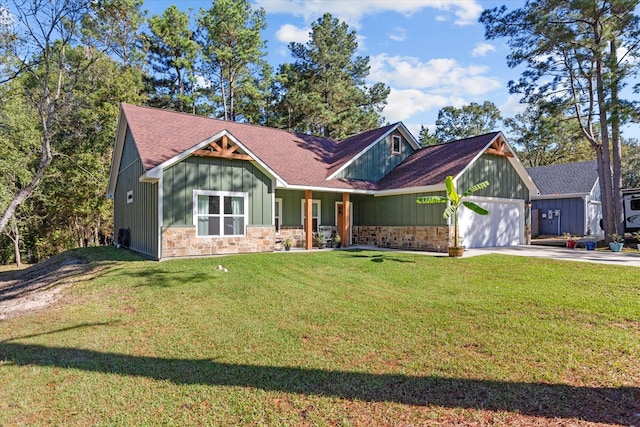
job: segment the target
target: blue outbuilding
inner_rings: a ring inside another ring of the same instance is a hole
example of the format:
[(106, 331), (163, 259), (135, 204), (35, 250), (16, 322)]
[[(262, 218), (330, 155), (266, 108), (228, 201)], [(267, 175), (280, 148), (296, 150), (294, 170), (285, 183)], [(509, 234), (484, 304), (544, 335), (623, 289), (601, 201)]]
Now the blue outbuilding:
[(576, 236), (597, 235), (605, 234), (600, 225), (602, 214), (601, 198), (597, 168), (597, 161), (590, 161), (551, 165), (529, 168), (528, 172), (541, 194), (532, 196), (532, 238), (541, 235), (561, 235), (566, 232)]

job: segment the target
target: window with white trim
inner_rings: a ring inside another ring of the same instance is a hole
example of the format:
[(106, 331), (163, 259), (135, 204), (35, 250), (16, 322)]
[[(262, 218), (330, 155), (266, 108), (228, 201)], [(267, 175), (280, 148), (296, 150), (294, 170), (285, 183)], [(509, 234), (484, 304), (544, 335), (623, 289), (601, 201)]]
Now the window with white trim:
[[(321, 223), (321, 201), (313, 198), (312, 203), (312, 231), (316, 232), (318, 231), (318, 227)], [(305, 199), (301, 199), (301, 210), (302, 226), (304, 227), (306, 216), (305, 203)]]
[(280, 232), (280, 227), (282, 223), (282, 200), (281, 198), (277, 198), (275, 199), (274, 208), (274, 222), (276, 234)]
[(397, 135), (392, 135), (391, 138), (391, 154), (394, 155), (399, 155), (401, 154), (402, 144), (401, 136)]
[(194, 223), (196, 226), (196, 234), (198, 237), (221, 236), (246, 236), (245, 228), (248, 222), (248, 193), (232, 192), (223, 192), (200, 190), (194, 190)]

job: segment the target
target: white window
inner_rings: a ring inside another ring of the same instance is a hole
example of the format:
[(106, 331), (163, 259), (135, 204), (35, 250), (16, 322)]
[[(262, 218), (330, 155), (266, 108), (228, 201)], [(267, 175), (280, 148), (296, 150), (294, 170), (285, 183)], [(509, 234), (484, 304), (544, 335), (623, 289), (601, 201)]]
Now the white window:
[(391, 154), (395, 155), (399, 155), (401, 154), (402, 142), (401, 137), (398, 135), (392, 135), (391, 140)]
[[(321, 200), (312, 199), (312, 231), (316, 232), (318, 231), (318, 227), (321, 223)], [(301, 201), (301, 210), (302, 226), (304, 227), (306, 216), (305, 204), (305, 200), (303, 198)]]
[(244, 236), (246, 224), (248, 223), (248, 193), (230, 192), (222, 192), (199, 190), (194, 190), (194, 223), (196, 226), (196, 235), (200, 237), (213, 236)]
[(274, 222), (276, 234), (280, 232), (280, 228), (282, 221), (282, 200), (281, 198), (277, 198), (275, 199), (274, 208)]

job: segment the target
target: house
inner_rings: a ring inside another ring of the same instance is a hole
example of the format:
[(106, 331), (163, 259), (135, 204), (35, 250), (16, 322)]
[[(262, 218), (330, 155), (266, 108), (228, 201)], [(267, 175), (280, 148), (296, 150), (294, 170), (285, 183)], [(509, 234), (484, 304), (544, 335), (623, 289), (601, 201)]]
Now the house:
[(415, 198), (430, 194), (445, 194), (444, 178), (451, 174), (462, 189), (486, 179), (490, 181), (490, 187), (475, 194), (474, 200), (489, 209), (490, 215), (482, 218), (462, 209), (460, 220), (461, 233), (467, 247), (523, 244), (529, 239), (529, 195), (538, 191), (501, 132), (497, 132), (423, 149), (402, 123), (392, 124), (339, 141), (264, 127), (237, 123), (123, 103), (120, 114), (107, 193), (114, 201), (114, 229), (122, 244), (153, 259), (234, 253), (275, 251), (278, 241), (291, 237), (297, 247), (312, 249), (312, 234), (325, 230), (340, 235), (344, 246), (351, 244), (444, 251), (451, 239), (452, 227), (442, 216), (444, 205), (419, 205)]
[(597, 161), (590, 161), (541, 166), (528, 169), (529, 174), (540, 191), (540, 195), (532, 195), (532, 235), (560, 235), (566, 232), (576, 236), (595, 235), (605, 234), (600, 225), (602, 214), (599, 181), (597, 171)]

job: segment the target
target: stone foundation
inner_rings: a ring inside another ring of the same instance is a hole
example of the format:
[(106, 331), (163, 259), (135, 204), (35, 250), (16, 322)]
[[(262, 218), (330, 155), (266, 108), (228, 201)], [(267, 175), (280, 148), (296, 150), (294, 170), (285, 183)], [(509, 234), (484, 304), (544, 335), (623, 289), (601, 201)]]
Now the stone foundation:
[(277, 243), (276, 247), (276, 251), (281, 248), (281, 244), (285, 239), (290, 238), (292, 239), (292, 248), (305, 248), (306, 242), (305, 236), (306, 236), (302, 227), (281, 226), (279, 234), (274, 235)]
[(162, 258), (191, 257), (260, 252), (273, 252), (275, 248), (275, 230), (273, 226), (247, 226), (247, 236), (235, 237), (196, 237), (196, 227), (170, 227), (162, 229)]
[(382, 247), (433, 251), (444, 252), (453, 240), (453, 228), (446, 226), (353, 226), (353, 244)]

